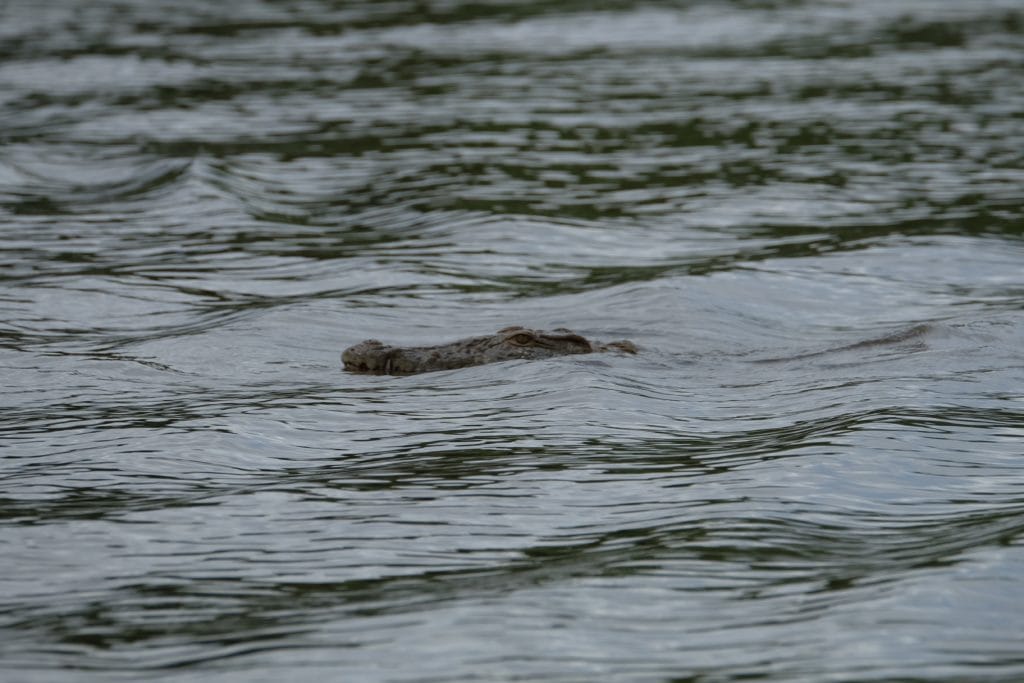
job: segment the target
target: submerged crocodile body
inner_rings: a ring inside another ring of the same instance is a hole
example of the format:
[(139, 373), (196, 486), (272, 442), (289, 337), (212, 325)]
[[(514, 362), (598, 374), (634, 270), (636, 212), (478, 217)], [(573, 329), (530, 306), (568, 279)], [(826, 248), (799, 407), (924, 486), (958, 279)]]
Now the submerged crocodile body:
[(342, 358), (345, 370), (363, 373), (401, 375), (460, 368), (513, 359), (540, 359), (573, 354), (581, 354), (613, 350), (636, 354), (636, 346), (631, 342), (623, 340), (604, 344), (592, 342), (570, 330), (559, 328), (549, 332), (528, 329), (516, 326), (505, 328), (492, 335), (468, 338), (441, 345), (422, 347), (392, 347), (374, 339), (366, 340), (343, 351)]

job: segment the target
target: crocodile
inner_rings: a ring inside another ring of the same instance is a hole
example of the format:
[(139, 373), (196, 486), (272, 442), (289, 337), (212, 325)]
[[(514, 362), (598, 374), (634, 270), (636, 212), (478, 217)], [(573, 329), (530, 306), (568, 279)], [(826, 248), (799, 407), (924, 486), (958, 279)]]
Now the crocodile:
[(501, 329), (495, 334), (468, 338), (441, 345), (418, 347), (393, 347), (374, 339), (369, 339), (344, 350), (341, 356), (345, 370), (358, 373), (402, 375), (461, 368), (514, 359), (541, 359), (559, 356), (609, 351), (616, 351), (633, 354), (638, 348), (630, 341), (622, 340), (605, 343), (592, 342), (582, 336), (564, 328), (558, 328), (548, 332), (513, 326)]

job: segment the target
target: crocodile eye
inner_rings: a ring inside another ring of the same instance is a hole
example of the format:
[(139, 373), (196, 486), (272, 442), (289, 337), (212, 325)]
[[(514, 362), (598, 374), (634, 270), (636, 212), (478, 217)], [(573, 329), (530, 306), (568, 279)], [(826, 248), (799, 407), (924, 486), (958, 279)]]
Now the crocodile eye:
[(508, 340), (513, 343), (519, 345), (527, 345), (533, 342), (533, 336), (529, 334), (524, 333), (520, 333), (513, 336)]

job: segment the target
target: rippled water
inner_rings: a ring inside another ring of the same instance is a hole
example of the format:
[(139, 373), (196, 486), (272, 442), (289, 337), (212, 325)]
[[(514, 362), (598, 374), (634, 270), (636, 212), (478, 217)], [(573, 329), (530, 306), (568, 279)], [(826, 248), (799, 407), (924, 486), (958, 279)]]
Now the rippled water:
[[(1019, 681), (1024, 675), (1024, 16), (1019, 1), (449, 2), (136, 2), (13, 0), (0, 5), (0, 361), (5, 390), (0, 401), (0, 676), (6, 681), (136, 680), (215, 681)], [(342, 373), (339, 351), (365, 338), (426, 345), (515, 325), (571, 328), (596, 340), (631, 338), (642, 352), (507, 363), (402, 378)], [(858, 343), (916, 329), (903, 339)]]

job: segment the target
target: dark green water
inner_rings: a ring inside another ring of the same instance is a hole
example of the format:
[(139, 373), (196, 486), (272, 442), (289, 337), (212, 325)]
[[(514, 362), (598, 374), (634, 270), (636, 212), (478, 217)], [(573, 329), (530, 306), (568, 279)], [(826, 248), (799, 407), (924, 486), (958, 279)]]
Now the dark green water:
[[(1024, 12), (1018, 1), (644, 2), (146, 2), (11, 0), (0, 4), (0, 672), (2, 681), (651, 681), (1021, 681), (1024, 674)], [(633, 339), (642, 353), (506, 363), (395, 379), (342, 373), (339, 351), (366, 338), (425, 345), (511, 326), (569, 327), (594, 339)], [(924, 333), (887, 345), (849, 346), (918, 325)]]

